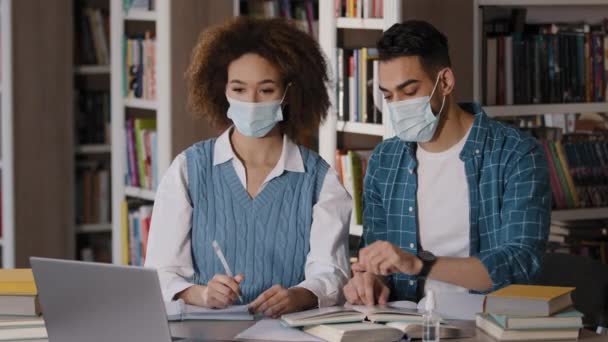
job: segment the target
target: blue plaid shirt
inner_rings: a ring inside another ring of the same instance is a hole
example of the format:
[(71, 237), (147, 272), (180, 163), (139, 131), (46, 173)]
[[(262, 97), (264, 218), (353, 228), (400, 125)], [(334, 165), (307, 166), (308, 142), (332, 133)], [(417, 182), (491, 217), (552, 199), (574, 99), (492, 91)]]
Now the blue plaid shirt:
[[(470, 255), (479, 259), (489, 272), (495, 290), (513, 283), (531, 283), (540, 271), (549, 231), (551, 208), (551, 196), (546, 157), (535, 139), (517, 130), (489, 118), (478, 104), (460, 104), (463, 109), (475, 115), (474, 123), (467, 140), (459, 156), (464, 163), (469, 191), (470, 207)], [(369, 161), (364, 183), (364, 224), (362, 245), (367, 245), (377, 240), (389, 241), (408, 253), (417, 254), (419, 249), (417, 233), (417, 176), (416, 143), (407, 143), (394, 136), (376, 147)], [(391, 289), (391, 300), (411, 300), (416, 298), (417, 288), (416, 276), (404, 274), (394, 274), (388, 278)]]

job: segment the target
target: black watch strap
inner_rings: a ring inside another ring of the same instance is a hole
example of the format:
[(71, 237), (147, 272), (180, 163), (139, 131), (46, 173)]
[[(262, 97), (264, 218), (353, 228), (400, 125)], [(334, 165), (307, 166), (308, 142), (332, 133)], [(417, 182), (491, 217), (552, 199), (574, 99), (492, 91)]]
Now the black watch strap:
[(418, 258), (422, 261), (422, 267), (420, 271), (417, 276), (420, 278), (422, 278), (426, 279), (430, 272), (437, 259), (436, 258), (431, 252), (426, 251), (422, 251), (418, 254)]

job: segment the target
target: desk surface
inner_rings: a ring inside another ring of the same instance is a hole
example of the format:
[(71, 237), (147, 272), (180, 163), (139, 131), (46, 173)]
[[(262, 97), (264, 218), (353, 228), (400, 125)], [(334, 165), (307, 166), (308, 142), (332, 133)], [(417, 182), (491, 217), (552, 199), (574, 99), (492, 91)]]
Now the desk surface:
[[(232, 341), (236, 335), (253, 325), (256, 322), (246, 321), (237, 322), (233, 321), (186, 321), (184, 322), (172, 322), (170, 325), (172, 335), (178, 337), (202, 339), (208, 341)], [(449, 342), (497, 342), (489, 336), (474, 327), (474, 322), (468, 322), (461, 325), (467, 329), (474, 329), (475, 333), (475, 337), (460, 339), (450, 339)], [(583, 330), (579, 337), (579, 341), (588, 342), (608, 342), (608, 336), (600, 336), (589, 330)], [(27, 341), (30, 342), (48, 342), (48, 340)], [(261, 341), (249, 341), (252, 342), (263, 342)]]
[[(187, 321), (185, 322), (171, 322), (171, 329), (172, 335), (178, 337), (187, 337), (207, 340), (212, 341), (232, 341), (236, 335), (256, 323), (251, 321), (241, 322), (230, 322), (222, 321), (218, 322), (202, 321)], [(475, 336), (470, 338), (456, 339), (450, 339), (451, 342), (497, 342), (495, 340), (481, 331), (475, 328), (475, 322), (471, 321), (462, 321), (455, 324), (475, 334)], [(590, 342), (608, 342), (608, 336), (602, 336), (588, 330), (583, 330), (579, 337), (579, 341)]]

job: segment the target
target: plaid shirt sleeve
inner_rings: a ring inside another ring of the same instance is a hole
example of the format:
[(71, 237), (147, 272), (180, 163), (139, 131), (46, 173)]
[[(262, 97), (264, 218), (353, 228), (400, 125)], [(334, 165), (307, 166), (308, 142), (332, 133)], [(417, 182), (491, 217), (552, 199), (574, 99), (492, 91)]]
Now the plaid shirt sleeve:
[(364, 247), (379, 239), (378, 235), (386, 232), (386, 215), (383, 203), (383, 197), (376, 183), (378, 180), (377, 176), (380, 171), (379, 166), (379, 157), (378, 148), (372, 154), (368, 162), (367, 172), (364, 181), (363, 193), (364, 209), (363, 215), (364, 221), (364, 228), (360, 247)]
[(513, 283), (532, 283), (541, 268), (542, 257), (545, 251), (549, 230), (551, 210), (551, 197), (546, 157), (539, 145), (535, 141), (531, 147), (516, 155), (514, 160), (510, 160), (505, 168), (505, 177), (502, 209), (499, 214), (502, 224), (498, 231), (488, 232), (489, 238), (496, 239), (492, 244), (497, 248), (481, 249), (477, 256), (487, 269), (493, 283), (492, 291)]

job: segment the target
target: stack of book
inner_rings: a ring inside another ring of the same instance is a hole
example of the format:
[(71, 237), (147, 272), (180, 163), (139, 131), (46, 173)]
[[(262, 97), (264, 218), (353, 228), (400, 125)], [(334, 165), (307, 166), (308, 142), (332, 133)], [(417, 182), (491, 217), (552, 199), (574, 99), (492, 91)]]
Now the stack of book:
[(40, 317), (41, 313), (36, 287), (31, 269), (0, 269), (0, 341), (14, 341), (19, 340), (42, 339), (47, 338), (46, 330), (43, 319)]
[(383, 0), (335, 0), (335, 5), (336, 17), (365, 18), (383, 18), (383, 12), (384, 4)]
[(150, 229), (153, 206), (136, 201), (129, 202), (125, 201), (123, 203), (122, 223), (123, 241), (125, 241), (123, 247), (123, 255), (129, 259), (124, 261), (125, 264), (137, 266), (143, 266), (145, 261), (148, 237)]
[(109, 40), (109, 14), (107, 10), (92, 8), (83, 8), (77, 7), (76, 24), (77, 28), (75, 41), (77, 45), (75, 51), (77, 51), (76, 58), (76, 63), (80, 65), (110, 65)]
[(499, 341), (544, 340), (551, 340), (578, 339), (579, 331), (583, 326), (582, 314), (573, 308), (571, 294), (574, 288), (566, 287), (556, 287), (525, 285), (511, 285), (487, 295), (484, 307), (484, 312), (478, 315), (476, 321), (477, 327)]
[(367, 169), (367, 164), (372, 152), (373, 151), (340, 151), (339, 149), (336, 153), (336, 169), (341, 182), (353, 199), (354, 203), (353, 218), (352, 223), (358, 225), (363, 225), (363, 179)]
[(378, 67), (378, 50), (374, 48), (348, 49), (337, 48), (337, 62), (336, 66), (337, 74), (337, 80), (335, 87), (338, 118), (341, 121), (382, 124), (382, 105), (383, 93), (379, 90)]
[(129, 98), (152, 100), (156, 100), (156, 40), (152, 37), (152, 33), (148, 31), (142, 36), (125, 37), (123, 48), (124, 69), (123, 78), (123, 96)]
[(159, 179), (157, 169), (157, 142), (156, 119), (132, 118), (127, 121), (126, 128), (127, 154), (126, 152), (127, 173), (125, 181), (125, 185), (151, 190), (155, 190), (158, 184)]
[(486, 37), (484, 41), (485, 51), (485, 104), (490, 105), (505, 105), (539, 103), (592, 102), (602, 102), (606, 100), (606, 71), (608, 40), (607, 30), (608, 21), (597, 22), (590, 24), (586, 23), (568, 24), (555, 23), (551, 24), (525, 24), (526, 10), (516, 9), (511, 16), (514, 20), (497, 19), (484, 25)]

